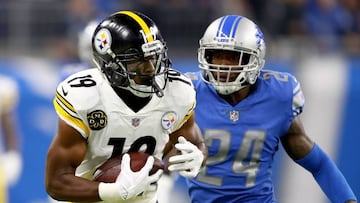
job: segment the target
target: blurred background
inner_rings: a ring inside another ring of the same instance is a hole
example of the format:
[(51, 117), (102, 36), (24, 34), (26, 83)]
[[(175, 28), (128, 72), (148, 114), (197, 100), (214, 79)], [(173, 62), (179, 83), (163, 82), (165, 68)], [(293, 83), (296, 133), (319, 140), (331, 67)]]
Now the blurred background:
[[(52, 102), (61, 71), (66, 65), (80, 62), (77, 48), (78, 34), (90, 20), (99, 19), (116, 11), (129, 9), (143, 12), (155, 21), (167, 43), (174, 68), (184, 72), (197, 71), (197, 54), (198, 42), (209, 23), (218, 17), (228, 14), (236, 14), (246, 16), (258, 24), (264, 33), (267, 50), (265, 69), (271, 69), (290, 72), (296, 76), (302, 85), (306, 100), (305, 108), (302, 118), (308, 133), (336, 162), (356, 194), (360, 198), (360, 155), (360, 136), (358, 128), (360, 109), (360, 2), (355, 0), (171, 0), (12, 0), (0, 0), (0, 73), (11, 76), (18, 81), (20, 89), (20, 102), (17, 111), (21, 133), (21, 148), (24, 162), (22, 175), (18, 183), (10, 188), (10, 203), (42, 203), (49, 202), (44, 186), (44, 171), (47, 149), (56, 130), (57, 118)], [(309, 202), (325, 203), (329, 201), (323, 194), (310, 174), (294, 163), (280, 149), (274, 164), (274, 181), (276, 185), (276, 193), (280, 202), (300, 203)], [(173, 202), (187, 202), (186, 195), (183, 191), (184, 185), (180, 178), (176, 183)]]

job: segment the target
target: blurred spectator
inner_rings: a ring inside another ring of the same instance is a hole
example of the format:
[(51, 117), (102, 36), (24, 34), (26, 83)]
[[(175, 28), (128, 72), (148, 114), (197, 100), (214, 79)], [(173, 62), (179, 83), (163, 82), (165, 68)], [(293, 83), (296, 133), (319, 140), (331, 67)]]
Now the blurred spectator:
[[(39, 0), (20, 1), (0, 0), (0, 42), (4, 42), (1, 48), (7, 52), (15, 50), (17, 54), (24, 53), (35, 54), (65, 61), (77, 61), (77, 33), (83, 29), (88, 21), (104, 14), (128, 9), (143, 12), (153, 17), (158, 23), (169, 46), (175, 48), (168, 54), (176, 56), (171, 58), (187, 57), (196, 58), (196, 48), (197, 40), (205, 29), (204, 25), (214, 18), (226, 14), (237, 14), (250, 17), (262, 27), (267, 38), (272, 38), (268, 47), (270, 52), (273, 46), (277, 46), (285, 40), (294, 41), (299, 44), (295, 50), (292, 42), (286, 50), (292, 49), (297, 52), (299, 45), (319, 45), (321, 51), (334, 50), (334, 49), (355, 55), (359, 55), (360, 49), (359, 26), (360, 12), (358, 0), (271, 0), (267, 1), (259, 0), (225, 0), (221, 1), (213, 0), (142, 0), (135, 1), (129, 0), (109, 0), (105, 1), (99, 0), (67, 0), (63, 1), (49, 0), (45, 1)], [(301, 41), (297, 41), (300, 37)]]
[[(174, 47), (169, 53), (172, 59), (174, 54), (179, 57), (188, 56), (196, 56), (196, 51), (199, 38), (206, 27), (206, 23), (210, 21), (217, 14), (214, 2), (216, 1), (208, 0), (209, 1), (199, 0), (194, 1), (188, 0), (150, 0), (152, 1), (144, 0), (134, 2), (133, 10), (134, 9), (150, 16), (157, 22), (158, 26), (162, 31), (162, 35), (167, 39), (167, 43), (169, 47)], [(219, 2), (215, 5), (219, 6)]]
[(351, 55), (360, 55), (360, 2), (357, 0), (341, 0), (340, 2), (342, 3), (344, 7), (347, 11), (349, 23), (348, 29), (344, 37), (344, 42), (346, 54), (347, 53)]
[(314, 41), (318, 43), (320, 50), (326, 52), (330, 51), (339, 50), (339, 47), (342, 47), (341, 40), (344, 35), (350, 30), (351, 22), (351, 18), (347, 10), (338, 1), (334, 0), (310, 0), (306, 6), (304, 18), (307, 28), (309, 32), (315, 39)]
[[(264, 34), (270, 43), (268, 44), (269, 56), (272, 54), (270, 50), (273, 50), (279, 41), (280, 42), (289, 38), (301, 38), (305, 36), (307, 32), (303, 20), (303, 14), (304, 6), (307, 0), (276, 0), (270, 1), (254, 0), (252, 1), (248, 0), (251, 9), (252, 7), (253, 18), (256, 23), (263, 28)], [(280, 55), (285, 51), (280, 52), (276, 51), (275, 54)]]
[(67, 28), (63, 31), (64, 35), (51, 38), (48, 42), (49, 55), (60, 61), (67, 62), (72, 62), (77, 61), (78, 57), (77, 48), (78, 34), (86, 25), (90, 20), (94, 18), (97, 14), (95, 7), (95, 0), (66, 0), (64, 6), (65, 14), (63, 17), (63, 21)]
[(93, 0), (68, 0), (66, 5), (68, 26), (68, 37), (72, 38), (75, 42), (77, 39), (75, 36), (86, 26), (89, 21), (89, 20), (94, 19), (97, 15), (95, 5), (95, 1)]
[(18, 131), (18, 123), (15, 114), (15, 110), (17, 106), (19, 93), (17, 83), (12, 79), (6, 76), (0, 75), (0, 130), (1, 139), (0, 154), (0, 202), (4, 203), (8, 203), (8, 188), (16, 184), (20, 176), (22, 168), (22, 160), (20, 152), (19, 145), (20, 139)]
[(83, 29), (77, 36), (78, 36), (77, 48), (78, 54), (80, 61), (74, 63), (66, 64), (62, 69), (60, 75), (60, 80), (64, 79), (68, 76), (76, 72), (87, 69), (88, 68), (93, 68), (96, 66), (95, 65), (92, 60), (93, 60), (92, 49), (92, 37), (95, 30), (97, 26), (100, 21), (100, 19), (98, 20), (91, 20)]

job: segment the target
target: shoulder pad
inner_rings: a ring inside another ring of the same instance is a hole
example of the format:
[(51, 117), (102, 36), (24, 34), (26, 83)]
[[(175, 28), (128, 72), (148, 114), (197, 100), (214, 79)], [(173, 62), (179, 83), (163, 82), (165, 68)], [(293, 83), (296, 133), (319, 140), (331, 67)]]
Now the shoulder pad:
[(183, 74), (192, 80), (199, 80), (198, 74), (195, 72), (187, 72), (185, 73)]
[(98, 101), (100, 97), (99, 98), (99, 93), (101, 90), (101, 84), (106, 81), (103, 77), (101, 73), (96, 69), (88, 69), (90, 70), (85, 70), (74, 74), (70, 76), (65, 80), (58, 85), (56, 95), (61, 97), (65, 101), (76, 109), (78, 110), (90, 108), (95, 105)]

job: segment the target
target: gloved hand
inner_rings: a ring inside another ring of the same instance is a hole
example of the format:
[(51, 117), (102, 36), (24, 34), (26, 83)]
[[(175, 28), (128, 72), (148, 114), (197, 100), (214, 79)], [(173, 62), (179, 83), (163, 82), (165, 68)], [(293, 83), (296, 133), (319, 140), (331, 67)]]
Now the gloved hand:
[(186, 178), (192, 178), (197, 176), (201, 167), (204, 157), (203, 153), (196, 146), (185, 139), (185, 138), (181, 136), (178, 138), (178, 142), (179, 143), (175, 144), (175, 148), (179, 150), (181, 153), (181, 155), (176, 155), (169, 158), (169, 162), (170, 166), (168, 168), (169, 171), (179, 171), (180, 175)]
[(4, 152), (6, 153), (0, 155), (0, 163), (1, 167), (5, 173), (3, 177), (4, 177), (5, 183), (7, 185), (12, 186), (17, 183), (18, 180), (21, 174), (22, 168), (22, 160), (21, 156), (18, 152), (14, 151), (10, 151), (8, 152)]
[(122, 160), (121, 167), (121, 171), (115, 182), (116, 183), (104, 183), (102, 182), (99, 184), (98, 191), (100, 198), (104, 201), (113, 201), (126, 200), (137, 196), (144, 192), (152, 191), (156, 191), (157, 187), (156, 184), (151, 184), (157, 182), (160, 178), (164, 170), (158, 170), (154, 175), (148, 175), (153, 166), (154, 161), (154, 157), (150, 156), (147, 160), (146, 164), (144, 166), (141, 170), (137, 172), (133, 172), (130, 167), (130, 158), (129, 154), (124, 154)]

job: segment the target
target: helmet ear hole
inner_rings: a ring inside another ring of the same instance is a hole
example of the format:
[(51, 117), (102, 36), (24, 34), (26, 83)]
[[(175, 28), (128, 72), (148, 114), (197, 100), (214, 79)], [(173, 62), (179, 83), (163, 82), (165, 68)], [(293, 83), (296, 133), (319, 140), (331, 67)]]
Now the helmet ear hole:
[(242, 83), (244, 83), (246, 79), (244, 78), (246, 77), (241, 77), (243, 78), (240, 78), (239, 82)]

